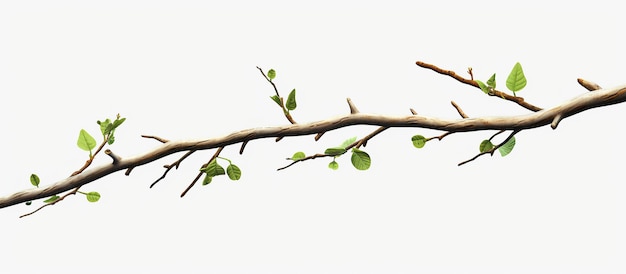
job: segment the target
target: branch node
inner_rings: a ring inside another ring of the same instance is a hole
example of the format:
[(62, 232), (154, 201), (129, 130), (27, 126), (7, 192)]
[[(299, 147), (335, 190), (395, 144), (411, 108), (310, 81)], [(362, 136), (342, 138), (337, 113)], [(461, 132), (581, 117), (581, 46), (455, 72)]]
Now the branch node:
[(170, 141), (168, 140), (157, 136), (147, 135), (141, 135), (141, 137), (145, 138), (154, 139), (162, 143), (166, 143)]
[(453, 101), (451, 101), (451, 103), (453, 106), (457, 111), (462, 118), (468, 118), (468, 117), (460, 107), (460, 106)]
[(585, 88), (589, 91), (592, 91), (601, 89), (601, 87), (597, 84), (593, 82), (585, 80), (581, 78), (578, 78), (577, 80), (579, 84)]
[(110, 149), (106, 149), (104, 153), (113, 159), (113, 163), (111, 164), (116, 165), (121, 161), (121, 157), (120, 157), (112, 152)]
[(355, 114), (359, 113), (359, 111), (354, 104), (350, 98), (347, 98), (347, 103), (349, 104), (350, 112), (351, 114)]
[(322, 137), (325, 132), (321, 132), (319, 133), (318, 133), (315, 135), (314, 140), (317, 141)]
[(239, 151), (240, 156), (242, 154), (243, 154), (244, 149), (248, 142), (248, 140), (244, 141), (243, 141)]
[(558, 125), (562, 119), (563, 118), (561, 113), (560, 113), (556, 115), (555, 116), (551, 124), (551, 128), (554, 129), (556, 129)]

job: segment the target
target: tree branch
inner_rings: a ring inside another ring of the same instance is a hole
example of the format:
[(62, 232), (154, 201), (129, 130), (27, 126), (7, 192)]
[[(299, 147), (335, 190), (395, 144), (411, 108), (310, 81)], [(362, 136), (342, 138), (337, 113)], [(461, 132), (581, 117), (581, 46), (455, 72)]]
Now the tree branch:
[(284, 126), (246, 129), (225, 136), (195, 141), (168, 141), (155, 149), (134, 157), (120, 158), (116, 164), (109, 164), (93, 168), (45, 187), (25, 190), (0, 198), (0, 208), (55, 195), (84, 185), (121, 170), (128, 169), (147, 164), (166, 156), (177, 152), (212, 149), (263, 138), (272, 138), (307, 135), (330, 131), (345, 127), (359, 125), (375, 125), (388, 128), (401, 127), (424, 128), (452, 132), (464, 132), (488, 130), (512, 130), (516, 131), (540, 127), (550, 124), (556, 119), (560, 121), (568, 117), (589, 109), (621, 103), (626, 101), (626, 84), (613, 88), (596, 90), (586, 93), (555, 107), (525, 115), (505, 117), (488, 117), (453, 119), (440, 119), (417, 115), (401, 116), (389, 116), (360, 113), (350, 114), (331, 119), (304, 124), (293, 124)]
[[(455, 79), (460, 82), (480, 89), (479, 85), (474, 79), (472, 69), (468, 67), (468, 72), (472, 78), (470, 79), (465, 78), (455, 73), (454, 71), (442, 69), (434, 65), (426, 63), (421, 61), (417, 61), (415, 65), (432, 70), (440, 74), (447, 75)], [(494, 89), (493, 93), (489, 93), (488, 95), (502, 98), (509, 101), (514, 102), (523, 107), (534, 112), (542, 110), (542, 108), (533, 105), (527, 102), (521, 97), (513, 96), (503, 92)]]

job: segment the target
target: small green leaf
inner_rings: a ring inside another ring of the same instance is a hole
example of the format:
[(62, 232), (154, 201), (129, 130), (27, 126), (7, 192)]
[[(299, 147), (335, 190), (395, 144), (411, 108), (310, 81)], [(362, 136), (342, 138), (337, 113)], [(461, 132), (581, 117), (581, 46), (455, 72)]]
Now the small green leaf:
[(518, 61), (514, 66), (511, 72), (507, 78), (506, 83), (507, 88), (513, 92), (514, 93), (522, 89), (526, 86), (527, 82), (527, 81), (523, 72), (521, 64)]
[(226, 172), (228, 176), (231, 180), (239, 180), (241, 177), (241, 171), (239, 167), (233, 164), (231, 164), (227, 166)]
[(32, 203), (32, 201), (27, 201), (25, 204), (28, 206), (30, 206)]
[(282, 107), (282, 104), (280, 99), (278, 95), (274, 95), (269, 97), (275, 102), (281, 107)]
[(224, 175), (225, 173), (224, 168), (219, 165), (215, 159), (214, 159), (204, 168), (200, 169), (200, 171), (204, 172), (209, 176), (213, 177), (215, 176)]
[(97, 121), (97, 124), (100, 125), (101, 132), (103, 136), (109, 133), (107, 132), (110, 131), (110, 129), (107, 131), (107, 128), (112, 127), (110, 120), (110, 119), (107, 118), (105, 121)]
[(121, 118), (120, 120), (119, 116), (113, 123), (113, 127), (114, 129), (120, 126), (126, 119), (127, 118)]
[(92, 149), (96, 147), (96, 142), (94, 138), (86, 131), (83, 129), (81, 129), (77, 142), (78, 147), (86, 151), (90, 151), (90, 153)]
[(31, 174), (30, 179), (31, 184), (36, 187), (38, 187), (38, 186), (40, 182), (40, 178), (35, 174)]
[(202, 185), (207, 185), (211, 183), (212, 182), (212, 178), (214, 177), (207, 175), (209, 174), (207, 174), (204, 179), (202, 183)]
[(295, 110), (297, 106), (296, 99), (296, 90), (294, 89), (289, 93), (286, 104), (286, 108), (291, 111), (291, 110)]
[(480, 143), (479, 148), (479, 150), (481, 153), (486, 152), (492, 149), (493, 149), (494, 145), (492, 144), (490, 140), (484, 140)]
[(513, 149), (515, 145), (516, 141), (514, 136), (512, 136), (507, 142), (498, 149), (502, 157), (503, 157), (509, 154)]
[(332, 169), (333, 170), (337, 170), (339, 167), (338, 163), (334, 160), (333, 161), (329, 163), (328, 168)]
[(113, 124), (111, 124), (109, 123), (106, 127), (104, 131), (103, 132), (103, 136), (105, 136), (111, 134), (114, 129)]
[(371, 159), (369, 155), (365, 152), (361, 150), (354, 148), (352, 151), (351, 161), (354, 167), (359, 170), (368, 170), (371, 164)]
[(495, 73), (488, 79), (487, 83), (488, 87), (489, 87), (493, 89), (497, 88), (496, 87), (496, 78), (495, 80), (496, 75)]
[(332, 156), (336, 156), (341, 155), (345, 153), (346, 153), (346, 149), (342, 147), (332, 147), (334, 148), (329, 148), (325, 150), (324, 154), (330, 155)]
[(86, 199), (90, 202), (98, 202), (101, 197), (101, 195), (97, 192), (88, 192), (90, 193), (86, 193)]
[(296, 152), (291, 158), (291, 160), (295, 161), (298, 160), (305, 158), (306, 156), (304, 152)]
[(479, 86), (482, 91), (486, 94), (489, 94), (490, 93), (490, 89), (489, 88), (486, 84), (479, 80), (475, 80)]
[(110, 146), (111, 145), (115, 142), (115, 137), (112, 135), (111, 135), (108, 140), (107, 142)]
[(419, 148), (420, 148), (424, 147), (427, 141), (427, 140), (424, 136), (420, 135), (414, 135), (411, 139), (414, 146), (414, 147)]
[(271, 80), (273, 80), (276, 76), (276, 71), (274, 69), (270, 69), (267, 74), (268, 78)]
[(54, 202), (60, 198), (59, 196), (55, 195), (54, 195), (43, 201), (45, 203), (50, 203)]
[(357, 138), (355, 135), (354, 137), (347, 139), (338, 147), (345, 148), (343, 149), (347, 148), (347, 147), (355, 142)]

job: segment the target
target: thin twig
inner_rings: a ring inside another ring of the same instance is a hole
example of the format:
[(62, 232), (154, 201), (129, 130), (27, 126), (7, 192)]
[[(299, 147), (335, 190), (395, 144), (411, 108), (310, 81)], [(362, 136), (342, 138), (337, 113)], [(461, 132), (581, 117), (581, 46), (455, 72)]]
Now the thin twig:
[[(493, 153), (505, 144), (516, 134), (522, 130), (519, 129), (514, 129), (507, 138), (497, 145), (491, 148), (490, 150), (482, 152), (476, 155), (470, 159), (459, 163), (458, 166), (460, 166), (475, 160), (476, 159), (481, 156), (487, 154), (489, 154), (493, 156)], [(489, 140), (490, 140), (501, 133), (505, 131), (502, 130), (492, 136)]]
[(296, 122), (293, 118), (290, 113), (286, 108), (284, 102), (283, 97), (281, 97), (275, 84), (265, 73), (261, 68), (257, 66), (257, 68), (261, 73), (266, 80), (272, 85), (276, 95), (280, 100), (280, 106), (286, 119), (292, 124), (296, 124)]
[[(276, 169), (278, 170), (276, 171), (280, 171), (289, 167), (297, 163), (321, 157), (333, 157), (338, 155), (320, 154), (319, 153), (317, 154), (311, 155), (294, 161), (286, 166)], [(289, 158), (288, 160), (290, 160)]]
[(151, 188), (155, 185), (160, 181), (165, 178), (169, 171), (173, 168), (178, 169), (178, 168), (182, 161), (196, 151), (197, 150), (189, 150), (191, 151), (186, 152), (183, 156), (176, 161), (171, 164), (162, 166), (166, 169), (164, 172), (161, 177), (160, 177), (151, 184), (150, 187)]
[(154, 139), (162, 143), (166, 143), (170, 141), (168, 140), (157, 136), (147, 135), (141, 135), (141, 137), (145, 138)]
[(579, 84), (585, 88), (589, 91), (592, 91), (601, 89), (601, 87), (597, 84), (593, 82), (585, 80), (581, 78), (578, 78), (577, 80)]
[[(461, 76), (455, 73), (454, 71), (442, 69), (434, 65), (419, 61), (417, 61), (415, 65), (432, 70), (440, 74), (447, 75), (455, 79), (460, 82), (480, 89), (478, 83), (472, 79), (468, 79)], [(518, 97), (514, 96), (508, 94), (494, 89), (492, 93), (488, 94), (491, 96), (496, 96), (515, 103), (529, 110), (536, 112), (543, 109), (533, 105), (526, 102), (522, 97)]]
[(29, 213), (19, 216), (19, 218), (21, 218), (32, 215), (33, 214), (48, 206), (50, 206), (54, 205), (59, 202), (65, 199), (67, 196), (76, 194), (80, 188), (80, 187), (81, 186), (77, 187), (73, 190), (61, 196), (56, 200), (52, 202), (44, 204), (35, 210)]
[[(193, 187), (201, 176), (202, 176), (203, 172), (199, 172), (199, 173), (189, 186), (182, 192), (180, 196), (181, 198), (185, 196), (188, 191)], [(220, 146), (216, 151), (215, 153), (207, 163), (203, 164), (201, 168), (205, 168), (209, 164), (218, 157), (221, 152), (224, 148), (224, 146)]]
[(453, 101), (451, 101), (451, 103), (455, 108), (459, 114), (462, 118), (468, 118), (468, 117), (460, 107), (460, 106)]

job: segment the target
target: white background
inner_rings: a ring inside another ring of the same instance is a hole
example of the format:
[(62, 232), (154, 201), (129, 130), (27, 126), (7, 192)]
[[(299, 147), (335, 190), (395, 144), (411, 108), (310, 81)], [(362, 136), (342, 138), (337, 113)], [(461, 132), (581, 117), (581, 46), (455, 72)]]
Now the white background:
[[(599, 1), (563, 5), (469, 1), (414, 4), (322, 1), (306, 4), (272, 2), (114, 1), (103, 3), (72, 1), (3, 1), (0, 5), (0, 98), (2, 170), (0, 196), (31, 187), (28, 177), (37, 172), (45, 186), (66, 177), (83, 164), (88, 155), (74, 144), (81, 127), (98, 136), (97, 121), (120, 114), (128, 119), (117, 132), (117, 142), (110, 148), (122, 157), (139, 154), (158, 146), (157, 142), (139, 137), (149, 133), (169, 139), (209, 138), (248, 128), (287, 124), (281, 112), (268, 97), (274, 92), (255, 67), (277, 70), (276, 82), (284, 97), (294, 87), (298, 92), (298, 109), (292, 113), (299, 123), (326, 119), (349, 112), (344, 98), (351, 97), (362, 112), (406, 116), (412, 107), (421, 115), (456, 119), (458, 115), (448, 102), (455, 100), (471, 117), (525, 114), (529, 111), (414, 65), (418, 59), (464, 74), (471, 65), (477, 78), (485, 80), (496, 71), (500, 90), (515, 61), (523, 65), (529, 85), (517, 95), (547, 109), (586, 92), (575, 80), (580, 76), (606, 87), (624, 84), (624, 51), (622, 7), (605, 5)], [(351, 167), (348, 156), (339, 158), (340, 170), (330, 171), (327, 158), (304, 162), (283, 171), (277, 171), (296, 150), (314, 154), (354, 136), (365, 137), (374, 127), (355, 127), (327, 133), (317, 144), (311, 136), (250, 142), (243, 155), (238, 155), (239, 146), (228, 147), (221, 153), (244, 170), (240, 182), (217, 177), (209, 186), (195, 186), (183, 200), (179, 196), (214, 151), (195, 153), (152, 190), (147, 187), (163, 173), (162, 165), (175, 161), (180, 154), (135, 169), (129, 177), (117, 173), (81, 188), (102, 193), (101, 202), (89, 204), (83, 196), (73, 196), (28, 218), (17, 219), (42, 202), (0, 209), (0, 265), (5, 273), (289, 273), (625, 273), (626, 190), (622, 170), (625, 104), (588, 111), (562, 121), (557, 131), (547, 127), (519, 132), (515, 149), (508, 157), (483, 157), (461, 168), (456, 164), (477, 154), (479, 142), (494, 132), (455, 134), (417, 150), (409, 142), (413, 134), (432, 136), (442, 133), (420, 129), (390, 129), (369, 142), (365, 149), (372, 157), (372, 168), (364, 173)], [(102, 155), (95, 165), (107, 164), (110, 159)]]

